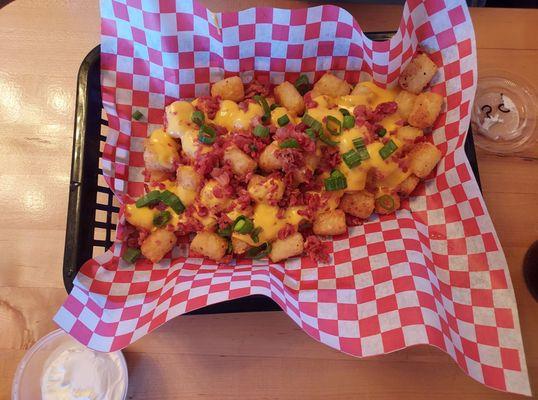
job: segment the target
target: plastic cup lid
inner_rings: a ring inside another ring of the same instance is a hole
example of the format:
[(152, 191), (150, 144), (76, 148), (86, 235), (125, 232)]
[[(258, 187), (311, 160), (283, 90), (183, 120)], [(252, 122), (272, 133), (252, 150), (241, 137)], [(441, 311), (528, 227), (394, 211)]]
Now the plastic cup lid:
[(538, 109), (535, 91), (531, 84), (520, 77), (510, 72), (502, 70), (486, 70), (479, 76), (478, 85), (471, 117), (471, 124), (474, 140), (477, 146), (491, 152), (506, 154), (522, 151), (532, 145), (536, 139), (535, 131), (536, 123), (536, 117)]

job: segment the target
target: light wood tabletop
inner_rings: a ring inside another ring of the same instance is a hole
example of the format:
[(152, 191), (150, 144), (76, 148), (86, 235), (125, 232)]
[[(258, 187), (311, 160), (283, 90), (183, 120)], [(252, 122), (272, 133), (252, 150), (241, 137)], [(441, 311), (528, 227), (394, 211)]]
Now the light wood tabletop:
[[(36, 340), (56, 328), (52, 317), (66, 296), (61, 273), (64, 246), (75, 100), (77, 70), (86, 53), (99, 43), (99, 13), (97, 1), (39, 0), (16, 0), (0, 10), (0, 139), (0, 265), (0, 399), (9, 399), (14, 371), (25, 352)], [(184, 399), (205, 398), (234, 399), (394, 399), (479, 399), (505, 399), (518, 397), (491, 390), (467, 377), (449, 356), (431, 347), (419, 346), (387, 355), (364, 359), (349, 357), (312, 340), (282, 312), (181, 316), (125, 349), (130, 374), (129, 399)], [(505, 251), (516, 294), (531, 383), (536, 388), (538, 380), (538, 306), (524, 286), (521, 265), (526, 249), (538, 236), (538, 149), (534, 148), (516, 156), (501, 157), (477, 151), (485, 200)], [(471, 9), (478, 45), (479, 70), (497, 66), (518, 73), (538, 88), (538, 10)], [(401, 6), (343, 5), (355, 15), (365, 31), (395, 30), (400, 20)], [(206, 0), (206, 4), (216, 11), (226, 6), (228, 10), (257, 5), (255, 0), (228, 1)], [(286, 0), (274, 0), (269, 3), (283, 7), (301, 7), (316, 3)]]

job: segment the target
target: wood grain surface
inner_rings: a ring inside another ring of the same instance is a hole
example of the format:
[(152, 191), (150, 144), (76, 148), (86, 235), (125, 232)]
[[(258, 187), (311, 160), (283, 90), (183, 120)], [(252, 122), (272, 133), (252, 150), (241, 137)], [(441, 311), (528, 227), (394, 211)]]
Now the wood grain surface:
[[(25, 352), (37, 339), (56, 328), (51, 318), (66, 296), (61, 274), (65, 232), (77, 71), (82, 59), (99, 41), (99, 13), (97, 1), (37, 0), (17, 0), (0, 9), (0, 256), (0, 400), (9, 398), (14, 370)], [(419, 346), (388, 355), (359, 360), (340, 353), (310, 339), (282, 312), (178, 317), (125, 350), (130, 373), (129, 399), (454, 399), (506, 399), (520, 397), (493, 391), (468, 378), (447, 355), (431, 347)], [(477, 151), (485, 200), (506, 254), (516, 294), (531, 383), (534, 387), (538, 381), (538, 306), (524, 286), (521, 265), (525, 251), (538, 236), (538, 148), (514, 156), (500, 157)], [(493, 67), (508, 69), (521, 75), (538, 88), (538, 10), (472, 9), (471, 13), (476, 30), (480, 71)], [(344, 5), (367, 31), (395, 30), (399, 23), (401, 6)], [(238, 9), (260, 4), (253, 0), (220, 1), (205, 0), (214, 11)], [(287, 0), (275, 0), (269, 4), (282, 7), (302, 7), (319, 3)]]

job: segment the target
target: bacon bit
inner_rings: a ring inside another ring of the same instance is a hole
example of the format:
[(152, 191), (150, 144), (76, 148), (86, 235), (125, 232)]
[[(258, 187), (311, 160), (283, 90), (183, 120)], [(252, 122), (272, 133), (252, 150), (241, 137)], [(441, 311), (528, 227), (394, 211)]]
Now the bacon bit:
[(358, 217), (353, 216), (348, 214), (346, 214), (346, 225), (350, 227), (363, 225), (362, 224), (364, 223), (364, 220)]
[(266, 97), (269, 95), (270, 89), (269, 83), (267, 83), (263, 84), (258, 81), (254, 79), (249, 84), (245, 85), (245, 99), (249, 99), (256, 95), (260, 95)]
[(213, 169), (210, 174), (212, 178), (214, 178), (220, 186), (225, 186), (229, 184), (230, 182), (230, 177), (234, 175), (232, 174), (229, 166), (227, 165), (222, 166), (224, 167), (219, 167), (213, 168)]
[(236, 201), (239, 206), (241, 210), (244, 210), (251, 206), (251, 199), (249, 194), (245, 189), (241, 189), (238, 194), (238, 196), (236, 199)]
[(253, 158), (258, 159), (261, 153), (265, 148), (271, 140), (270, 137), (264, 138), (259, 138), (253, 135), (250, 131), (242, 130), (235, 130), (232, 135), (232, 143), (236, 145), (240, 149)]
[(308, 127), (305, 123), (301, 122), (295, 126), (295, 131), (300, 132), (304, 132)]
[(285, 209), (283, 208), (279, 208), (276, 215), (278, 219), (284, 219), (285, 217)]
[(317, 107), (318, 105), (318, 103), (312, 99), (312, 91), (308, 91), (304, 96), (305, 107), (308, 109)]
[(209, 153), (205, 153), (197, 152), (195, 159), (194, 166), (198, 173), (205, 175), (209, 174), (214, 168), (214, 167), (219, 165), (222, 151), (217, 151), (219, 150), (215, 149)]
[[(303, 153), (301, 150), (293, 148), (285, 148), (281, 149), (275, 153), (276, 158), (281, 162), (282, 166), (282, 170), (287, 174), (291, 174), (295, 171), (305, 166), (305, 158)], [(293, 180), (293, 177), (290, 178)]]
[(331, 171), (339, 165), (341, 161), (341, 158), (338, 147), (331, 147), (327, 146), (322, 152), (320, 162), (318, 168), (321, 172)]
[(316, 149), (316, 142), (303, 132), (307, 127), (302, 123), (296, 126), (298, 126), (302, 124), (305, 129), (303, 130), (298, 130), (297, 127), (294, 127), (290, 124), (283, 127), (279, 127), (273, 137), (273, 139), (281, 141), (292, 138), (296, 140), (300, 146), (299, 149), (305, 152), (314, 152)]
[(207, 207), (201, 205), (199, 206), (198, 207), (197, 212), (200, 217), (204, 217), (208, 215), (209, 213), (209, 211)]
[(327, 244), (323, 243), (317, 236), (311, 235), (306, 239), (305, 244), (305, 251), (309, 257), (318, 262), (323, 262), (327, 263), (330, 259), (329, 254), (329, 250)]
[(160, 211), (165, 211), (168, 207), (167, 205), (162, 202), (158, 202), (155, 206), (156, 209)]
[(246, 112), (248, 111), (248, 102), (244, 101), (238, 103), (238, 108), (243, 111)]
[(217, 222), (220, 229), (224, 229), (228, 227), (232, 222), (232, 220), (225, 214), (221, 214), (218, 218)]
[(397, 107), (398, 107), (397, 103), (393, 101), (389, 102), (386, 102), (378, 104), (375, 109), (371, 118), (370, 119), (371, 122), (378, 122), (382, 120), (386, 117), (393, 114), (397, 111)]
[(198, 98), (198, 102), (197, 103), (196, 108), (206, 114), (209, 119), (214, 119), (216, 114), (219, 109), (220, 105), (220, 100), (221, 100), (220, 96), (215, 97), (207, 96), (203, 96)]
[(141, 246), (142, 244), (149, 235), (149, 232), (143, 229), (139, 230), (138, 244)]
[(277, 235), (278, 239), (283, 240), (294, 233), (295, 233), (296, 229), (295, 228), (292, 224), (286, 223), (286, 225), (282, 228), (279, 230)]

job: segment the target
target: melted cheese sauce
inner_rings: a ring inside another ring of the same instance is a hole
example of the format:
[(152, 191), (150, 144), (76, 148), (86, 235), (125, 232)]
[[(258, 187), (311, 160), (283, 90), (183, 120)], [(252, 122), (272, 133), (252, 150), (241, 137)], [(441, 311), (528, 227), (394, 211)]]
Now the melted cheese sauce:
[(260, 104), (249, 102), (247, 111), (244, 111), (239, 108), (238, 104), (230, 100), (221, 100), (220, 107), (213, 120), (215, 124), (225, 127), (229, 131), (236, 129), (246, 129), (251, 126), (253, 118), (263, 116), (263, 110)]
[(157, 161), (160, 165), (167, 166), (171, 165), (174, 161), (178, 159), (178, 149), (179, 147), (176, 141), (168, 135), (163, 129), (158, 129), (153, 131), (146, 143), (146, 148), (157, 157)]

